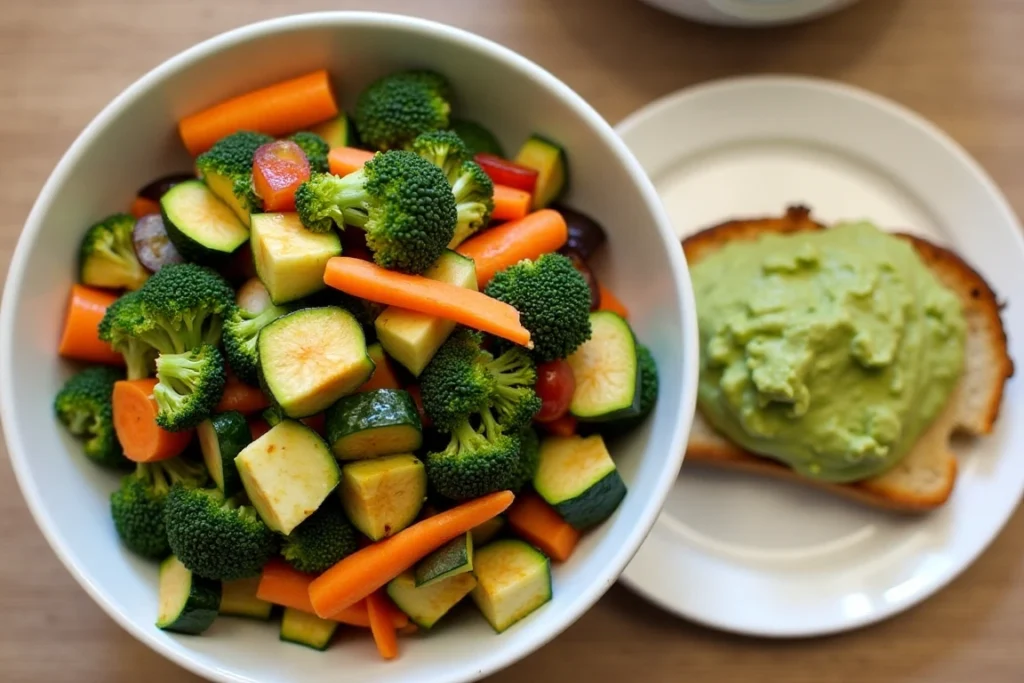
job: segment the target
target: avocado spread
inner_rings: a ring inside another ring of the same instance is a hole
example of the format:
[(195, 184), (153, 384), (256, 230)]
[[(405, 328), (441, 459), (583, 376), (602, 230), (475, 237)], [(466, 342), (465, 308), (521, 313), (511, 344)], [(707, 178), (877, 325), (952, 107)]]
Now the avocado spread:
[(698, 400), (700, 411), (715, 428), (746, 450), (781, 461), (807, 477), (832, 482), (851, 482), (877, 475), (899, 462), (946, 403), (963, 370), (966, 325), (959, 300), (937, 280), (909, 243), (865, 223), (847, 223), (825, 230), (784, 235), (768, 234), (754, 241), (734, 241), (692, 267), (700, 333), (701, 359)]

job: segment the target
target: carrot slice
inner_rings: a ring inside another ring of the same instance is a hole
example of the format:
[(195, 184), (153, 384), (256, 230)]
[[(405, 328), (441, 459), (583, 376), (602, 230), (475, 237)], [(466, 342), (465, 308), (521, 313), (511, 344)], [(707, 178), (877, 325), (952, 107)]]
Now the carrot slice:
[(161, 210), (158, 202), (144, 197), (137, 196), (133, 201), (130, 208), (130, 213), (136, 218), (140, 218), (146, 215), (153, 214), (159, 214)]
[(503, 185), (495, 184), (493, 197), (494, 207), (490, 218), (496, 220), (516, 220), (522, 218), (528, 214), (531, 206), (532, 196), (529, 192)]
[(628, 319), (628, 310), (623, 302), (616, 297), (614, 293), (603, 285), (599, 283), (600, 301), (599, 310), (610, 311), (616, 313), (625, 319)]
[(326, 420), (325, 413), (320, 412), (314, 415), (303, 418), (300, 421), (318, 434), (324, 437)]
[[(315, 576), (299, 572), (281, 559), (272, 559), (263, 568), (257, 590), (257, 597), (264, 601), (310, 613), (314, 613), (309, 597), (309, 585)], [(330, 618), (345, 624), (367, 628), (370, 624), (365, 602), (360, 601)], [(400, 629), (410, 623), (406, 615), (395, 609), (393, 613), (389, 613), (393, 626)]]
[(556, 511), (538, 496), (530, 493), (519, 496), (506, 515), (510, 527), (525, 540), (536, 546), (555, 561), (565, 561), (570, 557), (580, 537), (580, 533), (561, 518)]
[(342, 560), (313, 581), (309, 587), (309, 596), (316, 614), (323, 619), (337, 613), (368, 596), (443, 544), (505, 511), (515, 498), (511, 491), (501, 491), (466, 502), (416, 523), (390, 537), (359, 550)]
[(249, 423), (249, 427), (252, 440), (254, 441), (267, 433), (270, 429), (270, 425), (263, 418), (250, 418)]
[(323, 280), (329, 286), (357, 297), (384, 304), (402, 307), (454, 321), (531, 348), (530, 333), (519, 321), (519, 312), (513, 307), (473, 290), (420, 276), (401, 273), (385, 269), (366, 261), (349, 257), (333, 257), (328, 261)]
[(356, 390), (359, 392), (364, 392), (379, 389), (400, 389), (401, 387), (389, 360), (385, 357), (379, 359), (375, 359), (376, 365), (374, 372), (368, 380)]
[(541, 209), (519, 220), (501, 225), (478, 234), (460, 245), (455, 251), (475, 261), (479, 287), (482, 291), (496, 273), (524, 259), (535, 259), (543, 254), (556, 251), (564, 245), (568, 239), (567, 223), (559, 212), (549, 209)]
[(328, 156), (329, 167), (331, 173), (340, 176), (344, 176), (360, 169), (374, 156), (373, 152), (351, 147), (335, 147), (330, 150)]
[(396, 658), (398, 654), (398, 646), (396, 630), (389, 617), (389, 610), (388, 599), (380, 590), (371, 594), (366, 598), (371, 632), (379, 653), (383, 658), (388, 660)]
[(220, 401), (213, 412), (223, 412), (236, 411), (247, 415), (261, 411), (269, 407), (270, 403), (268, 399), (262, 391), (245, 383), (233, 376), (229, 375)]
[(123, 356), (108, 344), (100, 339), (98, 329), (108, 307), (116, 300), (117, 296), (109, 292), (91, 288), (78, 284), (73, 284), (71, 290), (69, 301), (65, 315), (65, 322), (58, 349), (59, 355), (66, 358), (97, 363), (120, 366), (125, 364)]
[(180, 135), (189, 153), (197, 155), (207, 150), (220, 138), (241, 130), (250, 130), (277, 136), (293, 132), (335, 116), (339, 112), (326, 69), (286, 81), (281, 82), (229, 99), (207, 109), (183, 118), (179, 123)]
[(577, 432), (577, 419), (570, 414), (566, 414), (556, 419), (542, 424), (543, 428), (549, 433), (556, 436), (565, 437), (574, 436)]
[(127, 458), (137, 462), (152, 462), (169, 459), (183, 452), (191, 440), (193, 431), (170, 432), (159, 427), (156, 422), (158, 408), (152, 392), (157, 383), (155, 378), (117, 381), (114, 386), (112, 402), (115, 432)]

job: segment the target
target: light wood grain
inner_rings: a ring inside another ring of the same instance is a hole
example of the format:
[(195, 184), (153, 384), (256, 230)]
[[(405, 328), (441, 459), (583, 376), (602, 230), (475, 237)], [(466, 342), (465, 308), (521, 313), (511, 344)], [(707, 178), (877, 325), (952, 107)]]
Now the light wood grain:
[[(865, 0), (854, 9), (811, 25), (781, 30), (743, 32), (695, 26), (647, 8), (632, 0), (376, 0), (372, 9), (416, 14), (466, 28), (503, 43), (547, 67), (615, 121), (651, 99), (703, 80), (738, 74), (769, 72), (803, 73), (833, 78), (869, 88), (922, 112), (966, 146), (996, 178), (1019, 213), (1024, 207), (1024, 4), (1017, 0)], [(991, 549), (954, 584), (918, 608), (878, 626), (827, 639), (781, 643), (763, 642), (719, 634), (666, 616), (618, 587), (553, 643), (492, 679), (503, 682), (613, 681), (636, 677), (651, 681), (794, 683), (896, 682), (915, 683), (1012, 682), (1024, 677), (1024, 515), (1019, 512)], [(8, 0), (0, 22), (0, 276), (4, 276), (22, 224), (36, 193), (68, 144), (104, 104), (145, 71), (197, 41), (250, 21), (298, 11), (367, 8), (365, 2), (300, 0), (148, 0)], [(56, 560), (30, 518), (8, 466), (0, 467), (0, 681), (155, 683), (196, 680), (132, 639), (96, 607)]]

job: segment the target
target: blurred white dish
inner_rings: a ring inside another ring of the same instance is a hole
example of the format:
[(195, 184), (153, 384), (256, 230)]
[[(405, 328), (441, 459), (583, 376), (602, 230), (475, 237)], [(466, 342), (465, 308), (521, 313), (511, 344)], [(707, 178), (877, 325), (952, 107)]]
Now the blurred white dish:
[[(193, 672), (221, 682), (416, 681), (422, 683), (465, 681), (488, 675), (539, 648), (581, 616), (616, 579), (649, 530), (676, 475), (692, 415), (696, 383), (696, 321), (688, 275), (666, 215), (645, 173), (610, 126), (574, 92), (543, 69), (509, 50), (461, 30), (418, 19), (374, 13), (323, 13), (286, 17), (240, 28), (193, 47), (146, 74), (105, 108), (78, 137), (46, 182), (26, 223), (8, 275), (0, 318), (0, 405), (11, 459), (25, 498), (49, 543), (77, 580), (107, 612), (138, 639)], [(330, 70), (347, 105), (365, 84), (388, 71), (412, 66), (434, 68), (450, 77), (462, 114), (485, 122), (512, 148), (535, 130), (561, 142), (568, 152), (573, 178), (568, 203), (600, 218), (609, 236), (601, 277), (630, 305), (634, 328), (658, 359), (664, 389), (655, 413), (643, 429), (617, 445), (613, 454), (630, 491), (616, 515), (586, 537), (570, 561), (554, 569), (554, 601), (499, 636), (470, 607), (425, 637), (404, 639), (399, 660), (382, 662), (367, 635), (344, 638), (325, 654), (279, 642), (275, 626), (239, 619), (221, 618), (200, 638), (156, 630), (157, 566), (130, 555), (118, 541), (109, 518), (108, 497), (118, 479), (87, 462), (53, 417), (52, 400), (71, 367), (59, 360), (56, 348), (69, 287), (75, 275), (78, 245), (86, 225), (128, 204), (140, 185), (155, 177), (192, 166), (175, 130), (178, 118), (235, 94), (324, 67)]]
[[(982, 439), (957, 443), (959, 475), (952, 497), (944, 507), (926, 516), (903, 517), (865, 508), (804, 487), (744, 475), (685, 466), (651, 534), (623, 575), (624, 582), (657, 604), (684, 617), (727, 630), (762, 636), (807, 636), (842, 631), (889, 617), (930, 596), (966, 568), (991, 542), (1015, 508), (1024, 489), (1024, 459), (1015, 456), (1024, 448), (1024, 396), (1020, 381), (1010, 379), (994, 434)], [(797, 78), (758, 77), (722, 81), (679, 92), (642, 109), (617, 126), (620, 133), (653, 179), (680, 237), (734, 217), (780, 215), (788, 204), (803, 203), (824, 223), (865, 217), (886, 228), (909, 230), (951, 246), (984, 276), (999, 295), (1013, 297), (1024, 291), (1024, 242), (1016, 216), (989, 177), (955, 142), (916, 114), (865, 91), (829, 82)], [(1004, 314), (1012, 358), (1024, 360), (1024, 319), (1012, 306)]]
[(842, 9), (857, 0), (642, 0), (647, 4), (677, 15), (705, 23), (742, 26), (777, 25), (806, 21)]

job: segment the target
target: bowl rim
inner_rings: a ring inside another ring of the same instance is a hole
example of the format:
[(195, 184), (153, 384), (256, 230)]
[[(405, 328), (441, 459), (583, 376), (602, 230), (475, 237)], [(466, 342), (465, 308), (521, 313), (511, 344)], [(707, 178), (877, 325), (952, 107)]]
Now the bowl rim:
[(0, 309), (0, 410), (10, 459), (18, 485), (36, 523), (56, 555), (75, 580), (110, 617), (136, 639), (184, 669), (207, 679), (227, 683), (251, 680), (205, 664), (158, 639), (149, 625), (144, 625), (118, 610), (108, 599), (103, 588), (90, 582), (80, 569), (75, 555), (66, 547), (29, 471), (25, 443), (14, 419), (12, 379), (14, 303), (20, 293), (15, 285), (24, 279), (30, 245), (38, 239), (43, 217), (61, 185), (100, 131), (106, 128), (125, 106), (150, 92), (169, 76), (198, 61), (255, 39), (279, 33), (310, 28), (366, 26), (419, 33), (459, 44), (468, 50), (485, 53), (530, 77), (533, 82), (561, 99), (609, 144), (619, 163), (628, 170), (648, 207), (668, 255), (682, 322), (682, 415), (672, 423), (673, 434), (661, 477), (648, 496), (648, 502), (613, 561), (598, 569), (594, 579), (568, 608), (536, 629), (515, 648), (497, 646), (475, 666), (444, 680), (453, 683), (472, 680), (494, 673), (527, 656), (563, 632), (593, 606), (618, 578), (652, 527), (680, 468), (696, 402), (696, 370), (698, 363), (695, 302), (685, 258), (657, 192), (641, 166), (607, 121), (572, 89), (541, 66), (499, 43), (459, 28), (430, 20), (393, 13), (360, 11), (329, 11), (292, 14), (243, 25), (206, 39), (170, 57), (134, 81), (102, 109), (79, 134), (51, 171), (30, 210), (12, 257)]

